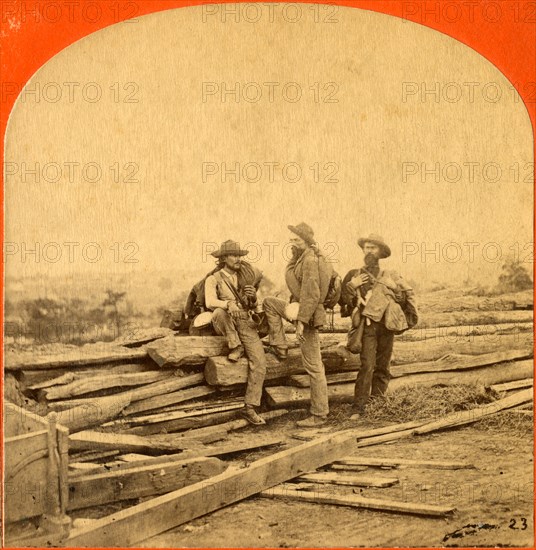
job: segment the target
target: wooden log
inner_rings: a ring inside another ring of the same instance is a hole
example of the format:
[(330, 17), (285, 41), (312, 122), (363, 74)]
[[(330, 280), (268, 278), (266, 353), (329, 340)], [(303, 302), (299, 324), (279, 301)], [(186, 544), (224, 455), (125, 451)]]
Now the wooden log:
[[(124, 392), (113, 394), (119, 398), (128, 396), (132, 403), (157, 396), (165, 395), (178, 390), (203, 383), (204, 379), (202, 372), (193, 375), (181, 376), (175, 376)], [(89, 398), (83, 398), (52, 402), (47, 404), (48, 408), (52, 410), (62, 410), (76, 406), (80, 406), (84, 405), (91, 406), (97, 398), (93, 397)]]
[[(474, 384), (488, 386), (502, 382), (527, 378), (533, 374), (533, 360), (528, 360), (459, 371), (450, 371), (409, 375), (394, 379), (390, 381), (387, 392), (391, 393), (405, 386), (416, 386), (429, 387), (440, 385)], [(268, 404), (272, 407), (305, 406), (310, 399), (309, 388), (294, 388), (286, 386), (274, 386), (265, 389), (268, 399)], [(355, 384), (328, 385), (328, 396), (331, 401), (353, 401)]]
[(486, 325), (512, 323), (520, 323), (533, 322), (533, 312), (529, 311), (522, 311), (508, 310), (506, 311), (467, 311), (435, 312), (431, 311), (425, 312), (421, 315), (417, 327), (405, 333), (418, 332), (424, 329), (440, 327), (476, 325)]
[(165, 394), (157, 395), (147, 399), (140, 400), (132, 404), (125, 409), (124, 414), (128, 416), (129, 415), (135, 414), (168, 405), (191, 400), (215, 393), (217, 389), (206, 386), (197, 386), (195, 387), (189, 388)]
[(176, 434), (156, 435), (143, 437), (135, 435), (105, 433), (88, 430), (69, 435), (70, 450), (101, 450), (105, 451), (110, 450), (118, 451), (122, 453), (133, 452), (139, 452), (151, 454), (160, 454), (166, 452), (173, 452), (190, 449), (204, 442), (212, 442), (219, 439), (212, 434), (205, 437), (199, 436), (195, 438), (186, 437)]
[(297, 481), (302, 482), (325, 484), (331, 484), (347, 486), (369, 487), (380, 488), (389, 487), (398, 483), (399, 482), (398, 478), (392, 478), (369, 475), (340, 475), (336, 473), (324, 472), (320, 472), (316, 473), (311, 473), (302, 475), (296, 478)]
[[(205, 378), (208, 384), (218, 386), (232, 386), (238, 384), (243, 384), (247, 383), (248, 367), (248, 360), (244, 358), (235, 363), (229, 362), (227, 357), (208, 357), (205, 367)], [(303, 366), (300, 349), (290, 349), (287, 359), (280, 361), (271, 353), (266, 353), (267, 365), (266, 380), (276, 380), (292, 375), (306, 372)], [(359, 356), (348, 353), (342, 355), (336, 346), (322, 350), (322, 360), (327, 372), (340, 371), (354, 371), (358, 368), (360, 363)]]
[(139, 467), (134, 467), (102, 473), (79, 476), (69, 481), (69, 501), (68, 510), (74, 510), (125, 500), (163, 494), (193, 484), (220, 474), (225, 471), (226, 466), (220, 459), (203, 457), (182, 461), (174, 461)]
[(525, 359), (533, 356), (532, 350), (523, 349), (515, 350), (501, 351), (476, 355), (448, 354), (434, 361), (430, 361), (400, 365), (396, 365), (391, 368), (391, 373), (392, 377), (397, 377), (420, 373), (431, 372), (438, 372), (468, 369), (490, 365), (504, 362)]
[(526, 379), (500, 384), (491, 385), (490, 389), (496, 392), (501, 392), (514, 390), (523, 388), (532, 387), (533, 385), (533, 378), (526, 378)]
[(232, 441), (224, 441), (213, 443), (209, 445), (199, 447), (195, 449), (184, 451), (184, 457), (215, 456), (224, 456), (247, 451), (250, 452), (281, 445), (285, 441), (279, 436), (267, 437), (266, 435), (258, 436), (252, 435), (244, 436), (240, 438), (234, 437)]
[(214, 407), (189, 410), (188, 409), (169, 412), (151, 414), (140, 416), (131, 416), (102, 424), (102, 427), (120, 427), (125, 428), (146, 426), (150, 425), (191, 418), (208, 417), (224, 412), (235, 411), (243, 407), (243, 400), (240, 401)]
[(220, 355), (226, 355), (229, 351), (224, 337), (216, 336), (170, 336), (151, 343), (146, 346), (147, 354), (161, 367), (170, 366), (179, 367), (186, 364), (191, 365), (204, 365), (207, 358)]
[(133, 466), (139, 467), (154, 464), (175, 460), (183, 460), (191, 458), (216, 456), (224, 456), (241, 452), (258, 450), (283, 444), (284, 440), (278, 436), (268, 437), (265, 435), (257, 435), (253, 434), (248, 436), (234, 437), (232, 441), (222, 441), (206, 445), (199, 445), (199, 446), (180, 453), (166, 454), (159, 456), (150, 456), (137, 453), (131, 453), (119, 456), (115, 461), (99, 465), (98, 471), (102, 472), (115, 470)]
[[(184, 434), (188, 436), (188, 437), (195, 438), (222, 433), (227, 433), (227, 432), (251, 426), (251, 425), (246, 419), (237, 419), (221, 424), (190, 430)], [(281, 410), (275, 410), (259, 414), (267, 421), (282, 416), (289, 412), (283, 409)]]
[(416, 459), (392, 458), (386, 458), (353, 456), (346, 459), (337, 460), (331, 467), (337, 469), (341, 466), (365, 466), (397, 468), (401, 466), (431, 469), (453, 470), (462, 469), (475, 469), (474, 465), (462, 462), (442, 461), (431, 461)]
[(90, 461), (89, 462), (106, 458), (110, 458), (116, 456), (120, 454), (116, 449), (112, 451), (84, 451), (78, 452), (74, 451), (68, 456), (70, 461), (81, 463), (80, 462)]
[(309, 502), (319, 504), (329, 504), (341, 506), (347, 506), (366, 509), (387, 511), (419, 515), (440, 517), (448, 515), (454, 512), (455, 508), (448, 506), (443, 506), (421, 503), (414, 503), (404, 502), (382, 499), (374, 499), (353, 495), (333, 495), (332, 493), (316, 491), (312, 492), (301, 491), (293, 489), (286, 485), (282, 485), (265, 491), (260, 492), (260, 496), (268, 498), (276, 498), (301, 502)]
[(237, 408), (243, 408), (243, 404), (235, 407), (231, 411), (220, 412), (198, 416), (181, 417), (165, 421), (128, 428), (123, 430), (123, 433), (142, 435), (148, 435), (162, 433), (169, 433), (195, 429), (224, 423), (237, 418), (238, 414)]
[(323, 437), (315, 441), (306, 443), (253, 462), (246, 468), (226, 472), (210, 479), (161, 496), (98, 520), (90, 525), (80, 529), (72, 531), (65, 545), (72, 546), (131, 546), (140, 541), (260, 492), (268, 488), (329, 463), (349, 453), (355, 447), (354, 438), (348, 431), (337, 434)]
[(89, 366), (75, 366), (64, 368), (57, 368), (46, 370), (22, 370), (17, 372), (23, 391), (35, 390), (52, 386), (56, 384), (64, 383), (62, 380), (72, 381), (76, 379), (101, 375), (146, 372), (158, 368), (152, 360), (148, 357), (135, 363), (132, 362), (115, 364), (106, 364)]
[(68, 398), (105, 389), (127, 386), (138, 386), (163, 380), (171, 377), (173, 373), (164, 371), (150, 371), (148, 372), (104, 375), (74, 380), (69, 383), (45, 388), (42, 391), (46, 399), (51, 400), (55, 400)]
[[(391, 377), (396, 378), (412, 374), (431, 372), (440, 372), (467, 369), (489, 365), (507, 361), (511, 361), (531, 357), (533, 352), (530, 350), (510, 350), (478, 355), (470, 355), (448, 354), (435, 361), (430, 361), (400, 365), (394, 365), (391, 369)], [(346, 373), (328, 374), (326, 377), (329, 384), (335, 384), (350, 381), (355, 381), (357, 376), (357, 372), (348, 372)], [(308, 375), (294, 375), (289, 378), (290, 384), (299, 387), (310, 387), (310, 379)]]
[[(328, 385), (337, 384), (347, 382), (355, 382), (357, 375), (357, 371), (350, 371), (341, 373), (327, 374), (326, 377)], [(310, 387), (310, 379), (309, 375), (305, 374), (297, 375), (290, 376), (288, 380), (288, 384), (297, 387), (303, 388)]]
[(423, 341), (440, 337), (444, 339), (486, 335), (494, 336), (523, 333), (532, 331), (533, 323), (532, 319), (526, 322), (506, 323), (474, 324), (462, 325), (438, 326), (429, 326), (426, 328), (418, 328), (408, 331), (401, 336), (399, 341), (404, 342), (412, 342)]
[(475, 355), (511, 349), (532, 350), (533, 346), (533, 336), (531, 332), (509, 335), (460, 336), (448, 337), (439, 333), (426, 340), (414, 342), (395, 341), (393, 360), (393, 364), (401, 364), (436, 360), (445, 355), (454, 351), (457, 353)]
[(115, 346), (102, 343), (97, 344), (91, 344), (76, 348), (70, 346), (66, 346), (65, 352), (52, 355), (37, 355), (32, 352), (19, 352), (6, 354), (5, 359), (5, 370), (33, 370), (63, 368), (71, 368), (76, 366), (89, 365), (96, 365), (106, 363), (123, 362), (147, 358), (147, 352), (143, 349), (130, 349), (119, 346)]
[(96, 426), (116, 417), (129, 405), (130, 401), (129, 396), (123, 396), (119, 397), (115, 396), (104, 397), (94, 400), (91, 406), (84, 405), (61, 411), (56, 413), (58, 423), (66, 427), (72, 433)]
[(154, 327), (150, 328), (134, 328), (112, 342), (116, 345), (124, 346), (129, 348), (134, 347), (139, 347), (139, 346), (165, 337), (172, 336), (176, 334), (173, 330), (165, 327)]

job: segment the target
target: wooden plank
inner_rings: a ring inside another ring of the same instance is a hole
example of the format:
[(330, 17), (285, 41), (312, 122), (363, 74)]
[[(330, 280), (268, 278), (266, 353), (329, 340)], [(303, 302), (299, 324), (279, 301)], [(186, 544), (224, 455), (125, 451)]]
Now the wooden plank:
[[(436, 373), (424, 373), (404, 376), (390, 380), (387, 392), (391, 393), (405, 386), (414, 386), (430, 387), (438, 385), (474, 384), (488, 386), (498, 383), (527, 378), (531, 376), (533, 371), (533, 359), (459, 371), (448, 371)], [(310, 390), (306, 388), (294, 388), (286, 386), (275, 386), (264, 389), (268, 397), (268, 404), (273, 407), (305, 406), (310, 398)], [(353, 400), (355, 384), (328, 385), (328, 396), (331, 401), (344, 401), (348, 402)]]
[(33, 352), (20, 352), (7, 354), (5, 357), (5, 370), (35, 370), (61, 368), (67, 368), (77, 366), (110, 363), (121, 361), (127, 361), (146, 358), (148, 353), (143, 349), (132, 349), (100, 343), (96, 344), (91, 344), (76, 348), (70, 346), (66, 346), (65, 352), (52, 355), (37, 355)]
[(204, 416), (192, 416), (179, 418), (150, 424), (146, 424), (129, 428), (123, 430), (123, 433), (142, 435), (148, 435), (160, 433), (171, 433), (180, 431), (196, 429), (217, 424), (221, 424), (236, 419), (239, 414), (237, 408), (243, 409), (243, 403), (229, 411), (203, 415)]
[(443, 506), (420, 503), (413, 503), (396, 501), (384, 499), (374, 499), (353, 495), (333, 495), (332, 493), (316, 491), (312, 492), (301, 491), (290, 488), (289, 486), (283, 485), (261, 492), (260, 496), (268, 498), (277, 498), (301, 502), (309, 502), (319, 504), (329, 504), (341, 506), (347, 506), (365, 509), (388, 511), (394, 512), (428, 516), (440, 517), (448, 515), (454, 512), (455, 508), (448, 506)]
[(4, 510), (6, 522), (13, 522), (44, 514), (47, 510), (47, 496), (48, 450), (48, 431), (47, 429), (11, 437), (5, 438), (4, 465), (5, 478), (3, 495), (5, 505)]
[(396, 468), (400, 466), (404, 466), (420, 468), (427, 468), (448, 470), (467, 469), (475, 469), (474, 465), (462, 462), (442, 461), (431, 461), (416, 459), (391, 458), (365, 457), (359, 456), (336, 461), (332, 466), (332, 468), (340, 466), (367, 466)]
[(3, 419), (4, 423), (4, 436), (7, 438), (16, 436), (32, 432), (39, 431), (48, 429), (48, 423), (46, 419), (21, 407), (7, 401), (4, 401), (4, 415)]
[(522, 380), (518, 380), (511, 382), (501, 384), (497, 384), (490, 386), (490, 389), (497, 392), (501, 392), (514, 390), (523, 388), (532, 387), (533, 385), (533, 378), (527, 378)]
[(134, 403), (125, 408), (124, 413), (126, 416), (172, 404), (191, 400), (215, 393), (217, 390), (208, 386), (199, 386), (169, 393), (157, 395)]
[(128, 386), (138, 386), (155, 382), (172, 377), (172, 372), (160, 371), (150, 371), (148, 372), (120, 374), (103, 375), (80, 379), (54, 386), (45, 388), (42, 391), (46, 399), (51, 400), (63, 399), (98, 391), (104, 389), (114, 388)]
[(355, 444), (355, 439), (351, 432), (343, 432), (337, 434), (329, 435), (312, 442), (305, 443), (251, 463), (245, 468), (225, 472), (208, 480), (174, 491), (98, 520), (87, 527), (72, 531), (66, 543), (67, 546), (131, 546), (140, 541), (260, 492), (268, 488), (329, 463), (351, 452)]
[(347, 486), (371, 487), (380, 488), (389, 487), (398, 483), (399, 482), (398, 478), (393, 478), (371, 475), (341, 475), (336, 473), (326, 472), (320, 472), (302, 475), (296, 478), (297, 481), (304, 482), (324, 484), (333, 484)]
[(447, 415), (443, 418), (437, 421), (429, 423), (415, 429), (415, 434), (424, 434), (442, 429), (474, 422), (480, 419), (498, 412), (533, 400), (533, 388), (529, 388), (518, 392), (512, 395), (480, 407), (466, 411), (460, 411)]
[[(223, 387), (246, 383), (248, 374), (248, 361), (245, 357), (235, 363), (229, 361), (227, 357), (215, 356), (207, 359), (204, 371), (207, 384)], [(267, 367), (265, 380), (274, 380), (297, 374), (306, 372), (302, 362), (300, 349), (290, 349), (287, 359), (280, 361), (272, 353), (266, 353)], [(349, 354), (342, 354), (337, 350), (337, 346), (322, 349), (322, 360), (327, 372), (339, 370), (356, 370), (360, 364), (359, 356)]]
[(183, 461), (174, 461), (139, 467), (133, 467), (104, 473), (92, 474), (77, 477), (69, 480), (69, 503), (68, 507), (70, 511), (118, 501), (163, 494), (184, 487), (218, 475), (225, 471), (227, 466), (219, 459), (202, 457)]
[(57, 422), (67, 428), (72, 433), (92, 427), (97, 426), (113, 418), (115, 418), (129, 405), (130, 400), (128, 395), (113, 395), (108, 397), (103, 397), (93, 401), (92, 406), (83, 405), (55, 413), (57, 416)]
[(147, 354), (161, 367), (170, 366), (179, 367), (186, 364), (191, 365), (204, 365), (207, 358), (209, 357), (228, 354), (228, 348), (224, 337), (216, 336), (170, 336), (151, 343), (146, 346)]

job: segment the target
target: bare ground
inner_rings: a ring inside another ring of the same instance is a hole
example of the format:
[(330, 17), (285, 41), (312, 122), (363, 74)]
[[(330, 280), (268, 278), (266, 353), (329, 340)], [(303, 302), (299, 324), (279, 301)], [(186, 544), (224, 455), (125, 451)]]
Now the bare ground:
[[(381, 512), (313, 503), (302, 503), (253, 497), (210, 514), (145, 541), (142, 547), (446, 547), (450, 546), (471, 547), (533, 547), (533, 439), (531, 430), (491, 430), (477, 424), (469, 427), (356, 450), (355, 455), (363, 456), (463, 461), (474, 465), (476, 469), (443, 470), (408, 467), (392, 470), (367, 469), (367, 474), (399, 477), (400, 484), (389, 488), (356, 490), (363, 496), (415, 502), (456, 506), (456, 511), (450, 518), (429, 518), (397, 513)], [(341, 494), (352, 493), (353, 488), (323, 485), (318, 490)], [(235, 457), (234, 463), (244, 467), (259, 455)]]

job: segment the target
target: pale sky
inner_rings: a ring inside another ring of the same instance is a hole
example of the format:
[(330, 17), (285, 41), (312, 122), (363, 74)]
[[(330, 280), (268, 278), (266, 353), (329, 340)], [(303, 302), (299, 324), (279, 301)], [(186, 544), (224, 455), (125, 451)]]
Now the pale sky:
[[(394, 252), (386, 264), (410, 278), (457, 281), (466, 277), (496, 279), (500, 262), (495, 258), (516, 252), (531, 269), (533, 200), (530, 167), (532, 159), (532, 131), (526, 109), (502, 74), (480, 55), (455, 40), (427, 28), (389, 16), (357, 9), (339, 8), (336, 24), (321, 24), (306, 16), (294, 24), (262, 18), (256, 23), (223, 23), (220, 17), (203, 19), (201, 7), (171, 10), (139, 18), (137, 23), (115, 25), (85, 38), (61, 52), (35, 74), (28, 86), (39, 93), (20, 97), (12, 113), (6, 137), (6, 240), (8, 245), (7, 274), (180, 270), (206, 272), (202, 243), (235, 239), (251, 245), (252, 255), (262, 252), (257, 265), (272, 277), (284, 272), (287, 225), (308, 222), (327, 253), (338, 261), (341, 274), (362, 262), (356, 239), (371, 232), (382, 234)], [(20, 251), (33, 248), (38, 243), (40, 262)], [(239, 165), (239, 181), (222, 171)], [(239, 96), (221, 93), (239, 83)], [(88, 243), (97, 243), (102, 258), (92, 263), (97, 247)], [(421, 93), (438, 85), (439, 95)], [(497, 89), (502, 93), (498, 101), (489, 99)], [(99, 89), (103, 96), (97, 101), (91, 100)], [(129, 257), (140, 260), (135, 264), (124, 263)], [(468, 83), (477, 91), (471, 100)], [(297, 90), (303, 95), (293, 102)], [(38, 168), (39, 176), (27, 171)]]

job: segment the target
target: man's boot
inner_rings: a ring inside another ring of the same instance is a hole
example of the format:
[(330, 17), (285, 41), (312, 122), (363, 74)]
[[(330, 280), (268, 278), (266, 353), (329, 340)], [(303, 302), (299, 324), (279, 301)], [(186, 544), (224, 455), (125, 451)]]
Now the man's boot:
[(271, 353), (276, 356), (279, 360), (283, 360), (287, 359), (288, 355), (288, 349), (287, 347), (275, 346), (270, 346), (268, 350)]
[(298, 427), (304, 427), (311, 428), (323, 426), (327, 423), (327, 418), (323, 416), (311, 415), (311, 416), (303, 420), (295, 422)]
[(244, 418), (250, 423), (254, 425), (263, 425), (267, 422), (260, 416), (258, 414), (255, 409), (252, 405), (245, 405), (243, 409), (240, 411), (240, 415)]
[(233, 362), (237, 362), (244, 354), (244, 346), (240, 345), (233, 349), (232, 349), (228, 356), (228, 360)]

